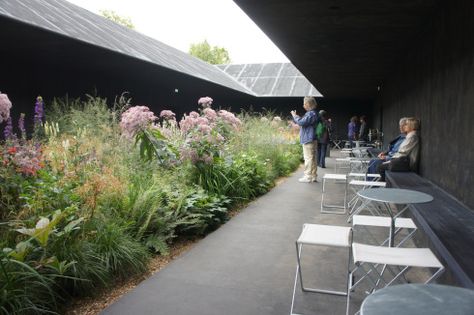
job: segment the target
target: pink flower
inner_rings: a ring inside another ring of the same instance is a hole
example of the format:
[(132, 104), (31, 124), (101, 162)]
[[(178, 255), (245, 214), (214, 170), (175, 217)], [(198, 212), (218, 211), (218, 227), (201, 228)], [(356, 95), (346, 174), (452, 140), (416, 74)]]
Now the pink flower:
[(197, 118), (200, 117), (199, 113), (198, 113), (195, 111), (191, 111), (189, 114), (189, 116), (193, 118)]
[(2, 94), (0, 91), (0, 123), (7, 120), (10, 116), (10, 109), (12, 106), (12, 104), (7, 95), (8, 94)]
[(242, 123), (239, 118), (238, 118), (232, 113), (225, 110), (220, 110), (218, 113), (219, 117), (237, 129)]
[(122, 114), (120, 125), (122, 132), (124, 136), (130, 139), (134, 137), (136, 133), (147, 128), (149, 126), (158, 118), (151, 112), (147, 106), (136, 106), (130, 108)]
[(200, 105), (204, 108), (208, 108), (211, 107), (213, 100), (213, 99), (207, 96), (205, 97), (201, 97), (198, 101), (198, 105)]
[(207, 125), (202, 124), (198, 126), (199, 131), (200, 131), (205, 134), (210, 134), (212, 130), (212, 128), (208, 125)]
[(165, 110), (161, 111), (159, 116), (164, 119), (167, 120), (173, 120), (177, 119), (174, 117), (176, 116), (175, 113), (174, 113), (170, 110)]
[(196, 124), (196, 119), (191, 116), (187, 116), (185, 115), (182, 119), (179, 124), (182, 132), (185, 133), (186, 133), (193, 129), (197, 123)]
[(217, 118), (217, 112), (210, 108), (204, 108), (203, 112), (205, 117), (211, 122), (214, 122)]

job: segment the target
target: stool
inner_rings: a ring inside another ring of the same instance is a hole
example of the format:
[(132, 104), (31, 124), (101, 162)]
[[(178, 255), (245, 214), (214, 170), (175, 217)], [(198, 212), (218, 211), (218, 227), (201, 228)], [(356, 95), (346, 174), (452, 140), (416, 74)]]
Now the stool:
[[(322, 184), (321, 208), (321, 213), (340, 214), (346, 214), (347, 191), (347, 176), (344, 174), (332, 174), (326, 173), (328, 174), (324, 174)], [(343, 206), (339, 205), (333, 205), (325, 204), (324, 201), (326, 182), (328, 180), (340, 180), (344, 182), (344, 202)], [(325, 209), (344, 209), (341, 211), (330, 211)]]
[[(379, 283), (383, 282), (387, 283), (383, 287), (389, 286), (401, 276), (409, 269), (413, 267), (430, 268), (436, 269), (433, 275), (423, 283), (430, 283), (439, 277), (444, 270), (443, 266), (429, 248), (406, 248), (364, 245), (366, 244), (352, 243), (353, 260), (356, 267), (350, 273), (348, 279), (347, 304), (346, 315), (349, 315), (350, 299), (351, 291), (355, 290), (356, 286), (360, 284), (363, 279), (367, 278), (372, 282), (373, 286), (372, 291), (376, 291)], [(401, 266), (404, 268), (388, 282), (384, 282), (383, 275), (386, 265), (397, 266)], [(353, 284), (353, 278), (354, 274), (362, 264), (371, 266), (369, 270), (363, 277)], [(380, 274), (374, 265), (385, 265)], [(370, 275), (370, 273), (375, 273), (377, 277), (375, 281)]]
[(362, 173), (350, 172), (352, 173), (347, 174), (348, 179), (349, 178), (351, 177), (358, 178), (362, 178), (367, 181), (369, 177), (370, 178), (374, 178), (373, 182), (374, 181), (379, 181), (381, 177), (381, 175), (380, 174)]
[[(391, 218), (389, 217), (376, 216), (358, 215), (354, 215), (352, 222), (353, 227), (358, 226), (378, 227), (382, 227), (391, 228)], [(402, 245), (413, 236), (417, 229), (417, 227), (411, 218), (395, 218), (395, 229), (394, 236), (403, 229), (407, 229), (410, 230), (407, 236), (404, 237), (396, 247), (398, 247)], [(379, 245), (383, 246), (389, 242), (389, 237)], [(375, 238), (369, 231), (368, 234), (372, 236), (373, 240)]]
[(344, 158), (336, 158), (335, 169), (335, 173), (338, 173), (338, 166), (339, 168), (340, 169), (350, 169), (350, 162), (352, 158), (348, 157)]
[[(355, 209), (359, 201), (359, 196), (358, 198), (357, 191), (364, 189), (376, 187), (386, 187), (386, 182), (374, 181), (351, 180), (349, 183), (349, 187), (351, 188), (354, 193), (354, 195), (348, 203), (348, 208), (350, 208), (350, 214), (347, 222), (351, 221), (353, 215), (360, 213), (364, 209), (359, 208)], [(378, 211), (375, 209), (366, 208), (371, 212), (372, 215), (379, 215)], [(357, 189), (358, 186), (360, 189)]]
[[(351, 241), (352, 229), (348, 227), (326, 225), (312, 224), (304, 223), (302, 231), (296, 242), (297, 264), (290, 314), (293, 314), (294, 304), (297, 282), (299, 276), (302, 291), (307, 292), (319, 293), (343, 296), (347, 296), (347, 292), (343, 291), (337, 291), (318, 288), (308, 288), (303, 285), (303, 275), (301, 265), (302, 253), (303, 245), (319, 246), (334, 247), (347, 248), (348, 252), (348, 259), (347, 274), (349, 274), (350, 269), (351, 245), (350, 247)], [(348, 281), (346, 285), (350, 285)]]

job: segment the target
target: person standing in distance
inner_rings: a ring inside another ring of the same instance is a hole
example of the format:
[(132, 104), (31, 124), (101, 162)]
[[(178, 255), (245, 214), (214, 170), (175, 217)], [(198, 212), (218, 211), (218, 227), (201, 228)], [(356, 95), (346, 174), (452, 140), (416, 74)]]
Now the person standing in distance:
[(304, 166), (304, 176), (298, 180), (303, 183), (317, 182), (317, 158), (316, 154), (317, 150), (317, 144), (315, 132), (315, 127), (320, 119), (316, 110), (317, 104), (314, 97), (304, 97), (303, 108), (307, 111), (302, 118), (296, 114), (296, 109), (290, 112), (293, 118), (294, 122), (300, 126), (300, 142), (303, 148)]

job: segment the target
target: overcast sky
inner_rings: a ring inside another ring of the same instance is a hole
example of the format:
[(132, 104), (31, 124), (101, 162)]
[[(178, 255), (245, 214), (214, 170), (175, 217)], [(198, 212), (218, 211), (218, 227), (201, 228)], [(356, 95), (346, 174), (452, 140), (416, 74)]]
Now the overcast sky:
[(206, 39), (210, 44), (226, 48), (229, 52), (232, 63), (254, 63), (289, 62), (284, 55), (245, 13), (231, 0), (85, 0), (67, 0), (68, 1), (100, 15), (99, 10), (112, 10), (122, 16), (131, 18), (136, 30), (184, 52), (188, 52), (191, 43), (201, 42)]

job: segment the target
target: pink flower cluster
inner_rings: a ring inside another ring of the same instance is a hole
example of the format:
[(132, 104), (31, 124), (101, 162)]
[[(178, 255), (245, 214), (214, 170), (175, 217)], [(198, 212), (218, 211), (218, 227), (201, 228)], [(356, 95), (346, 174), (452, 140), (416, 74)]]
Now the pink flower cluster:
[(186, 134), (190, 132), (195, 129), (202, 130), (207, 130), (206, 126), (212, 129), (209, 125), (209, 120), (205, 117), (201, 117), (198, 113), (193, 111), (187, 116), (185, 115), (179, 124), (182, 132)]
[(176, 120), (175, 115), (176, 117), (176, 114), (170, 110), (165, 110), (161, 111), (159, 116), (164, 119), (167, 120)]
[(238, 118), (232, 113), (228, 111), (224, 110), (220, 110), (218, 113), (218, 115), (222, 120), (231, 125), (235, 128), (237, 129), (242, 123), (239, 118)]
[(2, 94), (0, 91), (0, 123), (7, 120), (10, 116), (10, 109), (12, 106), (12, 104), (7, 95), (8, 94)]
[(213, 101), (213, 99), (207, 96), (205, 97), (201, 97), (198, 101), (198, 105), (200, 105), (204, 108), (207, 108), (211, 106)]
[(121, 119), (120, 126), (122, 130), (122, 134), (129, 139), (133, 138), (136, 134), (138, 132), (145, 129), (153, 123), (157, 118), (152, 111), (151, 112), (147, 106), (135, 106), (130, 108), (122, 114)]
[(211, 108), (204, 108), (203, 111), (204, 116), (211, 122), (215, 122), (218, 116), (216, 112)]

